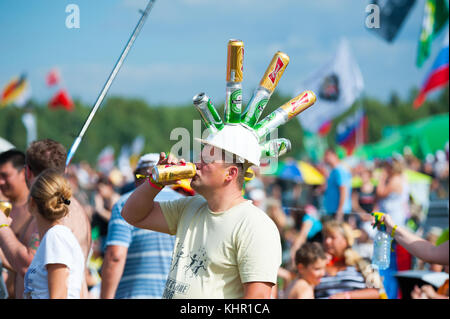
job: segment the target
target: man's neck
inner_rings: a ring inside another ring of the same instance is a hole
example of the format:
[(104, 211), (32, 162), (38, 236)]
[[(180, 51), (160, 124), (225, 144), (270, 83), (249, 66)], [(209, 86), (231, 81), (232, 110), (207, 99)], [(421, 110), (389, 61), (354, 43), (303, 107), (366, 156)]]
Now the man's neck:
[(16, 197), (10, 199), (13, 206), (22, 206), (26, 204), (28, 200), (29, 191), (27, 190), (22, 192)]
[(224, 191), (219, 191), (212, 193), (203, 195), (207, 201), (209, 209), (214, 212), (222, 212), (228, 210), (233, 207), (241, 203), (247, 201), (243, 197), (240, 190), (228, 190), (224, 189)]

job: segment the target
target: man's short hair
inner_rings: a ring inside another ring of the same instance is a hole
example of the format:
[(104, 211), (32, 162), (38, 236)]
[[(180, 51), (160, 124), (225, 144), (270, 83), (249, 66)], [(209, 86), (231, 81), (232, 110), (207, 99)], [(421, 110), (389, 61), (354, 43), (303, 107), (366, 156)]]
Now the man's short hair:
[(326, 256), (323, 248), (322, 245), (317, 242), (305, 242), (297, 251), (295, 257), (295, 261), (296, 265), (301, 264), (306, 267), (311, 264), (315, 262), (319, 259), (326, 259)]
[(35, 141), (31, 143), (26, 152), (26, 163), (30, 169), (32, 173), (36, 176), (45, 170), (49, 168), (55, 170), (61, 174), (63, 174), (65, 170), (65, 164), (67, 155), (66, 150), (63, 145), (53, 140), (49, 139), (45, 139), (43, 140)]
[(21, 151), (16, 149), (10, 149), (10, 150), (0, 153), (0, 165), (3, 165), (10, 162), (15, 169), (19, 171), (24, 168), (25, 162), (25, 156), (24, 152)]

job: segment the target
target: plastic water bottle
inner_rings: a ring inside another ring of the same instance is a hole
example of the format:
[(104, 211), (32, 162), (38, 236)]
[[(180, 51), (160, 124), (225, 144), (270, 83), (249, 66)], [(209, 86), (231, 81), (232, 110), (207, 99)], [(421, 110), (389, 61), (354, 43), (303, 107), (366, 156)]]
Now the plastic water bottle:
[(379, 270), (383, 270), (388, 268), (390, 264), (391, 240), (391, 236), (385, 232), (385, 226), (386, 225), (382, 224), (379, 231), (375, 234), (374, 243), (372, 259), (372, 265), (376, 266)]

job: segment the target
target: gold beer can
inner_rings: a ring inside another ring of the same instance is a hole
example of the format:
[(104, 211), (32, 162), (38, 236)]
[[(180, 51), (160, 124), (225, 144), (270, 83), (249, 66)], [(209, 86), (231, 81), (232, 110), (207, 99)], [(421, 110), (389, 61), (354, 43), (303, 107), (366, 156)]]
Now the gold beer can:
[(7, 216), (5, 217), (9, 217), (10, 213), (12, 209), (12, 204), (10, 202), (6, 201), (4, 201), (0, 200), (0, 211), (1, 211)]
[(196, 167), (194, 163), (188, 163), (175, 165), (158, 165), (152, 168), (152, 177), (155, 182), (164, 184), (168, 184), (178, 181), (176, 180), (189, 179), (196, 175)]
[(243, 71), (244, 49), (244, 45), (243, 41), (239, 40), (232, 39), (228, 41), (227, 62), (226, 82), (243, 82)]
[(265, 87), (271, 94), (274, 91), (290, 60), (288, 55), (278, 50), (273, 57), (263, 77), (260, 82), (260, 86)]
[(315, 94), (311, 91), (304, 91), (296, 97), (292, 99), (288, 102), (279, 107), (288, 113), (288, 119), (289, 120), (305, 110), (314, 104), (316, 100), (316, 98)]

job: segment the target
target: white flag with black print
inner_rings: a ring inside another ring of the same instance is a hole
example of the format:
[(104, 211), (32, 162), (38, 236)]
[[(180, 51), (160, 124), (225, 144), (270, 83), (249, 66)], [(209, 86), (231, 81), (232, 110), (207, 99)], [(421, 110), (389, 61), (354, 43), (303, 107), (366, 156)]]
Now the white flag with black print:
[(358, 65), (350, 50), (347, 40), (342, 39), (335, 55), (332, 59), (304, 81), (295, 93), (305, 90), (311, 90), (317, 95), (317, 100), (314, 106), (306, 110), (297, 117), (299, 120), (304, 130), (316, 133), (323, 124), (332, 120), (350, 108), (354, 102), (360, 95), (364, 87), (363, 78)]

